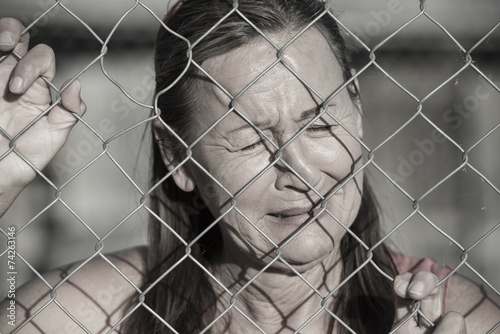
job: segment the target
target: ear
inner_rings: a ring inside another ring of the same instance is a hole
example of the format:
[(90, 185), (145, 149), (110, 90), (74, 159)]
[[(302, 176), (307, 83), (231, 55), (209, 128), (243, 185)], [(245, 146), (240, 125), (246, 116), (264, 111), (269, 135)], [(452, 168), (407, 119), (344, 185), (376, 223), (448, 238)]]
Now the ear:
[[(155, 119), (153, 125), (155, 140), (159, 147), (163, 161), (168, 171), (171, 171), (178, 166), (179, 160), (175, 155), (173, 151), (173, 148), (168, 145), (168, 140), (165, 140), (169, 137), (168, 131), (159, 119)], [(180, 189), (186, 192), (192, 192), (196, 187), (196, 183), (193, 175), (186, 164), (184, 164), (175, 171), (172, 175), (173, 180)]]
[[(364, 138), (363, 137), (363, 128), (362, 124), (363, 118), (363, 112), (360, 95), (360, 88), (358, 78), (357, 80), (357, 76), (351, 84), (355, 87), (351, 87), (356, 91), (357, 90), (359, 95), (358, 95), (353, 102), (357, 110), (356, 115), (356, 128), (360, 139)], [(356, 74), (356, 73), (355, 69), (351, 69), (351, 74), (353, 78)]]

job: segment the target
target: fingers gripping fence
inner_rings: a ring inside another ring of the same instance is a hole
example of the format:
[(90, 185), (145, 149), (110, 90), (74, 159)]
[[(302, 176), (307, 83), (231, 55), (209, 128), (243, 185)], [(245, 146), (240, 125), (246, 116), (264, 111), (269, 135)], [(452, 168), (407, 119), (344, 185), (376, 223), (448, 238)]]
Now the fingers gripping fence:
[[(482, 143), (499, 132), (500, 122), (495, 123), (471, 145), (464, 147), (429, 116), (426, 106), (431, 99), (466, 71), (473, 71), (488, 83), (497, 95), (500, 89), (476, 63), (473, 53), (499, 29), (500, 21), (470, 48), (463, 47), (447, 28), (438, 22), (427, 9), (425, 0), (411, 3), (417, 10), (414, 16), (374, 46), (370, 46), (331, 11), (329, 3), (325, 3), (324, 11), (311, 19), (310, 23), (282, 46), (278, 45), (239, 10), (239, 2), (234, 0), (232, 9), (197, 41), (191, 41), (171, 30), (144, 1), (135, 1), (117, 22), (104, 40), (83, 20), (62, 1), (56, 1), (24, 29), (25, 34), (56, 10), (64, 10), (101, 44), (100, 54), (59, 89), (46, 79), (54, 94), (52, 105), (19, 133), (9, 133), (0, 127), (0, 133), (10, 141), (9, 150), (0, 153), (0, 162), (12, 153), (18, 156), (35, 171), (55, 193), (54, 199), (34, 217), (17, 228), (16, 237), (21, 244), (26, 229), (39, 221), (40, 217), (57, 203), (65, 207), (96, 240), (94, 253), (55, 284), (48, 281), (20, 252), (16, 253), (18, 261), (22, 261), (50, 290), (50, 300), (31, 312), (29, 318), (15, 329), (14, 333), (21, 332), (33, 319), (44, 316), (43, 311), (54, 303), (85, 333), (93, 332), (58, 299), (58, 291), (82, 268), (95, 259), (102, 259), (136, 291), (134, 307), (128, 309), (120, 320), (111, 324), (108, 332), (115, 332), (138, 308), (145, 308), (174, 333), (179, 332), (151, 308), (145, 301), (148, 294), (162, 279), (169, 275), (184, 261), (192, 261), (229, 297), (230, 305), (210, 321), (202, 333), (209, 332), (228, 312), (238, 313), (260, 332), (266, 333), (238, 304), (238, 297), (273, 265), (280, 263), (302, 280), (320, 299), (316, 312), (294, 332), (302, 332), (318, 316), (327, 313), (350, 332), (355, 333), (342, 318), (329, 308), (332, 298), (354, 276), (366, 266), (374, 266), (389, 280), (394, 280), (393, 274), (384, 272), (373, 260), (373, 252), (406, 226), (416, 217), (420, 217), (434, 231), (461, 251), (460, 261), (450, 273), (438, 283), (443, 283), (459, 270), (468, 268), (480, 283), (486, 285), (495, 295), (500, 295), (499, 289), (489, 282), (469, 261), (469, 254), (498, 231), (500, 220), (472, 243), (465, 244), (458, 241), (440, 226), (439, 222), (427, 215), (421, 204), (440, 187), (465, 169), (481, 178), (489, 189), (500, 196), (499, 186), (472, 163), (470, 157)], [(105, 77), (120, 90), (127, 99), (151, 112), (133, 125), (108, 137), (103, 136), (83, 117), (73, 114), (102, 144), (102, 151), (59, 186), (35, 166), (16, 149), (16, 141), (61, 102), (61, 94), (75, 80), (84, 76), (86, 71), (98, 65)], [(184, 42), (187, 48), (186, 67), (179, 77), (154, 97), (153, 104), (148, 105), (136, 98), (108, 73), (106, 59), (109, 45), (120, 26), (126, 24), (127, 17), (140, 10), (146, 10), (157, 23)], [(378, 52), (414, 22), (423, 19), (440, 29), (456, 47), (463, 57), (463, 63), (459, 69), (444, 80), (425, 96), (420, 98), (392, 75), (377, 59)], [(285, 54), (295, 41), (308, 32), (322, 16), (331, 16), (348, 36), (368, 54), (368, 59), (352, 78), (333, 90), (329, 95), (323, 96), (286, 61)], [(232, 93), (193, 58), (193, 51), (201, 41), (230, 16), (238, 16), (261, 35), (276, 52), (276, 59), (240, 91)], [(334, 98), (364, 75), (374, 71), (381, 73), (414, 102), (415, 111), (399, 127), (377, 145), (365, 142), (330, 109)], [(323, 214), (332, 218), (366, 250), (366, 259), (360, 266), (326, 294), (313, 284), (283, 257), (283, 251)], [(185, 247), (185, 255), (181, 258), (147, 288), (140, 287), (107, 256), (102, 251), (111, 235), (140, 211), (146, 212), (177, 237)], [(368, 169), (376, 170), (412, 204), (412, 210), (394, 226), (374, 245), (368, 245), (328, 208), (327, 202)], [(223, 283), (193, 255), (192, 250), (204, 235), (235, 212), (272, 246), (272, 260), (235, 292)], [(319, 102), (319, 112), (300, 129), (283, 143), (277, 143), (268, 132), (261, 130), (242, 110), (240, 101), (256, 83), (278, 66), (284, 66)], [(192, 240), (185, 240), (147, 204), (152, 192), (189, 164), (194, 165), (229, 198), (229, 206), (205, 230)], [(375, 158), (387, 145), (418, 121), (431, 127), (459, 152), (461, 163), (418, 196), (413, 195)], [(284, 168), (303, 184), (316, 200), (313, 217), (282, 242), (277, 242), (270, 237), (239, 206), (245, 192), (268, 172), (276, 168)], [(263, 141), (270, 153), (269, 163), (236, 192), (230, 190), (227, 184), (213, 176), (203, 163), (196, 159), (193, 152), (199, 149), (201, 141), (231, 115), (237, 115), (251, 126)], [(332, 119), (363, 148), (366, 159), (353, 157), (352, 164), (360, 163), (360, 167), (354, 170), (331, 190), (326, 193), (310, 182), (286, 157), (286, 152), (296, 140), (321, 119)], [(105, 234), (101, 235), (65, 201), (65, 195), (72, 182), (107, 156), (140, 196), (139, 204)], [(195, 67), (231, 101), (227, 111), (191, 143), (187, 142), (160, 118), (162, 112), (158, 106), (159, 97), (180, 81), (189, 67)], [(159, 121), (184, 148), (185, 158), (157, 183), (144, 190), (110, 152), (110, 146), (136, 129)], [(413, 311), (393, 332), (417, 314), (433, 325), (420, 310), (420, 303), (415, 301)], [(7, 240), (9, 231), (2, 222), (0, 231)], [(2, 242), (1, 257), (8, 257), (8, 250)], [(490, 331), (500, 326), (500, 320)]]

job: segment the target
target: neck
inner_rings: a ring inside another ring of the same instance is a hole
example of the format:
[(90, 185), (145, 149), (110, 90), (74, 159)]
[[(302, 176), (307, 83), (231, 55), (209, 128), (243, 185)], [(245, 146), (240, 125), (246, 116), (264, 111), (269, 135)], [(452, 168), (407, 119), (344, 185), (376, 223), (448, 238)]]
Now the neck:
[[(253, 321), (266, 333), (294, 333), (306, 323), (305, 332), (320, 333), (325, 333), (332, 329), (333, 317), (322, 309), (322, 300), (340, 283), (342, 268), (342, 263), (336, 250), (326, 258), (316, 264), (306, 268), (300, 267), (295, 267), (301, 277), (278, 261), (265, 271), (259, 274), (266, 264), (242, 266), (241, 263), (249, 264), (241, 259), (225, 259), (214, 266), (215, 277), (232, 293), (234, 305), (214, 327), (215, 332), (240, 333), (250, 333), (259, 332), (258, 328), (245, 318), (244, 314)], [(213, 285), (218, 297), (217, 304), (218, 312), (223, 313), (231, 304), (231, 295), (224, 290), (221, 286), (214, 282)], [(331, 309), (334, 296), (327, 300), (327, 308)]]

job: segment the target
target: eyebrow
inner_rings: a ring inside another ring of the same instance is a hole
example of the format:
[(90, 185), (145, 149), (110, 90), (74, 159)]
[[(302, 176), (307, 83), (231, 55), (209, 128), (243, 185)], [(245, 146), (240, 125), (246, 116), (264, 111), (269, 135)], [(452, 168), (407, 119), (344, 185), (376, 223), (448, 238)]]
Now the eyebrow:
[[(299, 122), (300, 121), (302, 121), (306, 119), (312, 118), (317, 115), (321, 112), (321, 106), (316, 106), (301, 113)], [(238, 131), (248, 129), (246, 128), (251, 128), (253, 129), (254, 127), (245, 121), (245, 124), (237, 128), (231, 130), (226, 133), (230, 134)], [(262, 122), (252, 122), (255, 126), (256, 127), (260, 129), (260, 128), (265, 127), (270, 125), (270, 121), (264, 121)], [(335, 104), (330, 104), (326, 106), (328, 107), (334, 107), (337, 105)]]

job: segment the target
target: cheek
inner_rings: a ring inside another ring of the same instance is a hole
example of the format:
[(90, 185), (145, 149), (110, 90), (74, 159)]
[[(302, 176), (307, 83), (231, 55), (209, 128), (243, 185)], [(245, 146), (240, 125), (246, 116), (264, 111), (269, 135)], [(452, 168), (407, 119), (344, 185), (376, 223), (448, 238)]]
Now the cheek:
[[(236, 157), (229, 155), (219, 154), (216, 159), (205, 160), (203, 163), (199, 160), (202, 166), (209, 172), (212, 177), (197, 167), (194, 174), (197, 185), (201, 192), (202, 196), (210, 207), (218, 211), (231, 205), (232, 196), (239, 195), (235, 198), (239, 207), (243, 205), (256, 205), (257, 199), (262, 198), (261, 194), (262, 182), (266, 179), (267, 173), (253, 181), (253, 179), (270, 164), (269, 156), (265, 157), (264, 154), (258, 155), (251, 157)], [(237, 194), (245, 187), (250, 183), (252, 184), (240, 194)]]
[[(268, 167), (271, 162), (269, 153), (264, 151), (265, 152), (258, 152), (254, 154), (246, 156), (231, 156), (223, 157), (217, 162), (217, 166), (212, 170), (214, 177), (216, 174), (218, 178), (223, 185), (234, 194), (238, 192), (250, 182), (254, 182), (254, 178), (261, 172)], [(258, 181), (261, 178), (257, 178)]]
[[(333, 190), (341, 196), (334, 195), (331, 199), (331, 206), (330, 211), (347, 226), (351, 224), (357, 215), (361, 201), (363, 186), (363, 171), (357, 172), (363, 164), (360, 144), (348, 134), (347, 134), (331, 142), (330, 149), (326, 151), (322, 158), (323, 163), (322, 170), (329, 178), (335, 182), (330, 190)], [(343, 183), (347, 178), (351, 178), (348, 182), (343, 185), (341, 189), (335, 190), (337, 186)], [(351, 176), (356, 173), (354, 177)]]
[(324, 144), (315, 146), (311, 145), (311, 161), (315, 161), (323, 172), (330, 176), (330, 177), (340, 181), (354, 172), (362, 164), (361, 153), (361, 146), (348, 134), (326, 140)]

